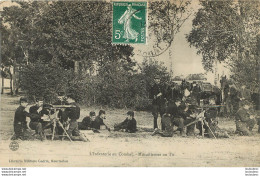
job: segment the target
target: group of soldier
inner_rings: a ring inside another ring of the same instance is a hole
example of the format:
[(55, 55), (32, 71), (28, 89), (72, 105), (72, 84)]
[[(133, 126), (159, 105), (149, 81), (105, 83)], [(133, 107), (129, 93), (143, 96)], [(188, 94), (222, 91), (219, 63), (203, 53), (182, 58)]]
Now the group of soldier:
[[(153, 125), (154, 131), (152, 135), (158, 134), (164, 137), (172, 137), (174, 133), (179, 131), (182, 136), (189, 136), (195, 134), (195, 128), (199, 129), (199, 135), (212, 138), (223, 137), (229, 138), (229, 134), (225, 130), (218, 128), (218, 117), (221, 112), (221, 108), (226, 107), (220, 100), (221, 91), (212, 92), (207, 98), (202, 100), (203, 94), (198, 83), (189, 83), (183, 80), (181, 85), (173, 84), (169, 86), (160, 83), (160, 79), (156, 78), (150, 93), (152, 101), (152, 105)], [(42, 140), (46, 139), (45, 130), (50, 128), (53, 135), (64, 136), (64, 132), (71, 140), (89, 141), (86, 137), (80, 133), (80, 130), (91, 130), (95, 133), (99, 133), (100, 130), (111, 130), (104, 122), (107, 113), (101, 109), (96, 117), (96, 112), (91, 111), (88, 116), (83, 118), (82, 122), (78, 122), (80, 115), (80, 108), (73, 98), (67, 97), (63, 93), (59, 93), (58, 100), (52, 104), (44, 104), (42, 97), (36, 98), (36, 104), (28, 107), (27, 98), (20, 98), (20, 105), (15, 112), (14, 123), (14, 132), (13, 139), (26, 139), (24, 132), (29, 128), (35, 131), (35, 134)], [(260, 119), (257, 116), (250, 100), (248, 90), (243, 87), (240, 93), (236, 98), (237, 100), (232, 111), (236, 110), (236, 113), (234, 113), (236, 126), (236, 133), (243, 135), (251, 135), (253, 128), (257, 121), (260, 127)], [(128, 111), (126, 114), (126, 119), (122, 122), (114, 125), (114, 131), (122, 131), (132, 133), (137, 132), (137, 123), (134, 117), (134, 111)], [(50, 115), (54, 115), (58, 118), (50, 119)], [(28, 124), (26, 117), (31, 118)], [(260, 132), (260, 128), (258, 128), (258, 132)]]
[[(218, 127), (218, 117), (224, 114), (226, 116), (231, 114), (228, 107), (232, 107), (232, 114), (235, 120), (236, 126), (236, 133), (243, 135), (252, 135), (252, 130), (256, 123), (260, 126), (260, 120), (255, 110), (257, 109), (251, 99), (250, 91), (243, 85), (239, 93), (234, 87), (229, 87), (228, 92), (228, 96), (223, 95), (227, 90), (214, 88), (211, 92), (203, 92), (197, 82), (190, 83), (183, 80), (181, 85), (174, 84), (170, 86), (165, 86), (165, 84), (160, 83), (159, 77), (155, 82), (151, 89), (150, 95), (153, 100), (152, 103), (152, 111), (154, 119), (154, 131), (153, 135), (158, 134), (164, 137), (169, 137), (173, 136), (174, 132), (179, 131), (182, 136), (190, 135), (194, 135), (195, 127), (200, 131), (199, 135), (201, 135), (212, 138), (223, 137), (229, 137), (228, 132)], [(258, 131), (260, 134), (260, 127), (258, 127)], [(173, 130), (175, 126), (178, 129)], [(231, 99), (231, 103), (227, 101)]]
[[(45, 130), (50, 128), (52, 132), (51, 134), (62, 137), (62, 138), (67, 135), (68, 139), (88, 142), (88, 138), (84, 134), (80, 133), (80, 130), (91, 130), (95, 133), (99, 133), (99, 130), (106, 130), (110, 131), (110, 129), (104, 122), (105, 117), (106, 113), (104, 110), (100, 110), (97, 117), (94, 111), (90, 112), (89, 116), (83, 118), (82, 122), (77, 122), (80, 117), (80, 108), (78, 104), (70, 97), (66, 97), (63, 93), (59, 93), (58, 101), (52, 104), (44, 104), (43, 99), (41, 98), (36, 98), (36, 105), (28, 106), (27, 98), (20, 98), (20, 105), (17, 109), (15, 113), (14, 120), (14, 134), (12, 137), (13, 140), (21, 139), (19, 140), (25, 140), (29, 137), (26, 137), (25, 132), (28, 129), (35, 131), (35, 135), (41, 140), (45, 140), (46, 138)], [(136, 122), (133, 111), (128, 111), (126, 115), (126, 119), (122, 122), (114, 125), (114, 131), (122, 131), (132, 133), (136, 132), (137, 128)], [(55, 113), (57, 113), (57, 118), (50, 118), (51, 116), (55, 117)], [(27, 122), (26, 116), (27, 117), (31, 119)]]

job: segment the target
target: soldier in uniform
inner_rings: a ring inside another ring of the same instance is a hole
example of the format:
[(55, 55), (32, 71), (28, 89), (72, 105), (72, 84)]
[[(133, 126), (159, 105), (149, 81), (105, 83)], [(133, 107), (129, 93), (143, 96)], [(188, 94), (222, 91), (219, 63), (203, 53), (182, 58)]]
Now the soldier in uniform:
[(109, 128), (105, 125), (103, 120), (105, 119), (105, 114), (106, 114), (104, 110), (100, 110), (99, 113), (99, 114), (95, 119), (93, 122), (93, 128), (97, 130), (99, 130), (101, 126), (105, 126), (105, 127), (109, 132), (110, 130), (110, 128)]
[(253, 114), (251, 113), (250, 112), (250, 103), (246, 100), (242, 100), (240, 104), (241, 107), (239, 109), (236, 114), (236, 132), (242, 135), (248, 136), (252, 134), (251, 132), (255, 124), (255, 118)]
[(68, 98), (67, 101), (68, 105), (72, 105), (75, 107), (66, 108), (64, 112), (65, 112), (70, 120), (69, 123), (69, 127), (67, 131), (68, 135), (72, 138), (70, 139), (77, 140), (82, 140), (78, 137), (80, 137), (80, 133), (78, 128), (78, 124), (77, 120), (79, 119), (80, 115), (80, 108), (78, 104), (71, 98)]
[[(179, 99), (177, 99), (175, 103), (173, 103), (169, 104), (166, 110), (166, 113), (171, 115), (172, 126), (177, 126), (179, 131), (180, 131), (181, 135), (185, 135), (184, 130), (184, 122), (185, 118), (186, 118), (184, 113), (183, 113), (186, 106), (184, 102), (180, 102), (182, 101)], [(164, 117), (167, 118), (163, 121), (168, 122), (168, 115)]]
[(24, 132), (27, 128), (26, 123), (26, 117), (31, 115), (29, 113), (25, 111), (26, 106), (27, 108), (28, 102), (27, 104), (27, 99), (22, 97), (21, 99), (20, 97), (20, 106), (16, 109), (14, 117), (14, 130), (15, 134), (12, 138), (12, 140), (16, 140), (19, 139), (23, 140), (25, 139), (24, 134)]
[(206, 132), (207, 134), (211, 131), (210, 130), (208, 126), (210, 126), (212, 122), (217, 123), (218, 123), (217, 120), (217, 107), (213, 107), (216, 106), (215, 97), (216, 96), (212, 96), (210, 97), (209, 98), (209, 107), (206, 107), (206, 108), (204, 116), (205, 116), (205, 120), (207, 123), (208, 124), (203, 124), (203, 126), (202, 126), (202, 122), (198, 122), (196, 126), (199, 131), (200, 131), (199, 135), (202, 135), (202, 130), (203, 130), (202, 128), (206, 129), (205, 130), (205, 134)]
[(92, 111), (88, 114), (90, 115), (86, 117), (82, 120), (83, 121), (78, 123), (79, 125), (79, 130), (89, 130), (93, 128), (93, 123), (96, 117), (96, 113), (93, 111)]
[(31, 121), (30, 120), (29, 127), (33, 130), (35, 130), (36, 134), (38, 134), (39, 135), (41, 140), (44, 140), (46, 138), (44, 132), (43, 128), (44, 128), (47, 123), (43, 122), (42, 118), (43, 116), (48, 114), (48, 112), (47, 110), (43, 108), (43, 100), (40, 96), (39, 98), (36, 98), (36, 105), (30, 107), (29, 111), (31, 115), (30, 117)]
[[(185, 117), (184, 125), (188, 125), (190, 123), (196, 120), (196, 115), (195, 117), (194, 113), (195, 115), (196, 105), (188, 105), (187, 107), (186, 105), (186, 109), (185, 107), (183, 114), (184, 112), (186, 119)], [(195, 132), (195, 124), (196, 123), (192, 124), (188, 126), (187, 126), (186, 131), (186, 135), (189, 136), (193, 136)]]
[(158, 128), (157, 120), (160, 114), (161, 118), (165, 111), (165, 104), (166, 102), (163, 96), (162, 90), (161, 89), (159, 85), (159, 78), (155, 78), (155, 82), (152, 88), (151, 89), (150, 95), (153, 101), (152, 102), (152, 112), (154, 119), (154, 129)]
[(200, 103), (200, 94), (201, 90), (197, 82), (193, 87), (192, 90), (191, 97), (195, 99), (196, 99), (196, 102), (198, 106)]
[(137, 129), (136, 121), (134, 117), (134, 112), (132, 111), (128, 111), (127, 114), (127, 118), (122, 122), (118, 124), (115, 124), (114, 129), (114, 131), (117, 131), (122, 130), (126, 132), (133, 133), (134, 133), (138, 130)]

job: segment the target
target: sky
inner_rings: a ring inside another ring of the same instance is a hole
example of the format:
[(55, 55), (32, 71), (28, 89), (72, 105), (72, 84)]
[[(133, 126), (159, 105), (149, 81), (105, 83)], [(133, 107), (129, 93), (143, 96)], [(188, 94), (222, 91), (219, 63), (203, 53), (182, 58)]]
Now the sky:
[[(192, 21), (195, 15), (193, 13), (185, 22), (180, 29), (180, 32), (176, 34), (173, 43), (171, 47), (172, 56), (171, 58), (173, 61), (173, 75), (175, 76), (179, 75), (183, 75), (185, 76), (189, 74), (196, 73), (205, 73), (205, 69), (204, 71), (201, 61), (202, 57), (201, 55), (197, 55), (197, 49), (194, 47), (190, 47), (185, 37), (192, 29)], [(170, 70), (170, 65), (169, 50), (165, 51), (161, 56), (155, 57), (153, 58), (159, 61), (164, 62), (165, 66)], [(198, 1), (193, 0), (191, 6), (193, 9), (194, 13), (195, 12), (199, 9), (199, 5)], [(142, 62), (143, 58), (143, 57), (134, 54), (133, 58), (138, 62)], [(141, 48), (142, 51), (145, 51), (146, 49), (139, 45), (135, 45), (137, 46), (134, 46), (135, 50), (139, 50)], [(148, 44), (149, 46), (149, 42), (148, 40)]]

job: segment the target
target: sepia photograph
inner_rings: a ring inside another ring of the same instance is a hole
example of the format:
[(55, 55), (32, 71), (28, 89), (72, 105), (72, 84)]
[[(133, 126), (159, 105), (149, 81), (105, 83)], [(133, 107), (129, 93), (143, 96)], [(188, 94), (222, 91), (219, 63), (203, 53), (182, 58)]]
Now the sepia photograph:
[(260, 167), (260, 6), (260, 0), (73, 0), (16, 0), (0, 2), (0, 61), (1, 67), (0, 92), (0, 167), (179, 167), (250, 167), (254, 170)]

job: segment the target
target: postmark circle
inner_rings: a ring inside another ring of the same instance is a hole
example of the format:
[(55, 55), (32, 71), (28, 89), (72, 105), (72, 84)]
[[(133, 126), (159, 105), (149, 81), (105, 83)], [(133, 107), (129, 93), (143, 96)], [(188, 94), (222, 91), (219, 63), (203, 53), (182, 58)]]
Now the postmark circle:
[(14, 141), (13, 141), (9, 144), (9, 148), (13, 151), (17, 151), (19, 149), (19, 145), (18, 142)]

